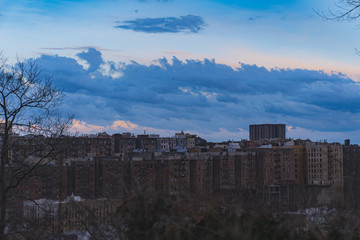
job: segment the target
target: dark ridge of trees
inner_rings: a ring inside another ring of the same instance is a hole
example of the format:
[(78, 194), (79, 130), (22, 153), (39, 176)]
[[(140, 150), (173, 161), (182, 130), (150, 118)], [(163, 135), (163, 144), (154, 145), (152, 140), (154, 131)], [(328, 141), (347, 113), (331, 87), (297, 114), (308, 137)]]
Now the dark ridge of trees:
[[(215, 200), (184, 199), (165, 197), (157, 194), (145, 193), (137, 193), (122, 201), (114, 214), (108, 216), (107, 224), (102, 225), (97, 222), (88, 221), (85, 227), (92, 239), (122, 239), (135, 240), (140, 239), (149, 240), (156, 239), (160, 240), (171, 239), (175, 240), (190, 239), (229, 240), (233, 239), (256, 240), (266, 240), (285, 239), (289, 240), (336, 239), (359, 239), (359, 216), (357, 212), (327, 208), (320, 209), (320, 212), (307, 216), (298, 212), (277, 212), (261, 208), (253, 209), (243, 208), (240, 204), (220, 199)], [(90, 216), (85, 209), (81, 214)]]

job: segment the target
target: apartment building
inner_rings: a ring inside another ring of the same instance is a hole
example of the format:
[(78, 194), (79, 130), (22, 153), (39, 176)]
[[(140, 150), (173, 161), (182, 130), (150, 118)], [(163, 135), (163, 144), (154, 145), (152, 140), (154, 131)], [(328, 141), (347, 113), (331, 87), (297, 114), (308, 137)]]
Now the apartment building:
[(127, 166), (129, 162), (123, 161), (120, 157), (106, 158), (102, 158), (98, 157), (94, 159), (95, 163), (95, 197), (98, 198), (121, 199), (131, 190), (128, 189), (127, 178), (129, 174), (129, 170)]
[(191, 196), (196, 197), (211, 197), (213, 194), (213, 163), (212, 156), (199, 153), (188, 153), (187, 156), (190, 162), (190, 188)]
[(291, 148), (275, 147), (270, 146), (270, 147), (256, 149), (263, 153), (264, 160), (263, 161), (264, 173), (263, 177), (264, 177), (264, 185), (270, 185), (288, 183), (295, 183), (295, 166), (294, 149)]
[(340, 144), (336, 143), (331, 144), (324, 142), (313, 142), (307, 141), (306, 146), (308, 157), (308, 177), (307, 184), (314, 185), (343, 185), (343, 148)]
[(285, 139), (286, 137), (286, 131), (285, 124), (257, 124), (253, 125), (249, 125), (249, 136), (250, 140), (274, 139)]

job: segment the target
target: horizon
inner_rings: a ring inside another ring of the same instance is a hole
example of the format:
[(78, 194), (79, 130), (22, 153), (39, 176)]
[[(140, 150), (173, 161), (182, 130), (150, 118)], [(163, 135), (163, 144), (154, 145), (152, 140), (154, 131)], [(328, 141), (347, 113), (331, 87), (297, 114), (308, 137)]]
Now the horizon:
[[(136, 132), (110, 132), (110, 133), (105, 131), (103, 132), (81, 133), (81, 135), (76, 135), (76, 137), (94, 137), (103, 136), (103, 134), (107, 134), (109, 136), (113, 136), (119, 134), (121, 135), (126, 134), (126, 135), (130, 133), (131, 137), (136, 137), (144, 135), (151, 137), (151, 136), (156, 135), (160, 138), (170, 138), (175, 137), (176, 134), (182, 133), (186, 135), (188, 134), (191, 135), (195, 135), (195, 136), (205, 140), (209, 143), (217, 143), (236, 142), (240, 142), (244, 140), (249, 141), (259, 141), (257, 140), (250, 140), (250, 133), (247, 138), (236, 139), (232, 139), (217, 141), (210, 141), (202, 136), (195, 134), (192, 132), (181, 130), (175, 131), (174, 130), (172, 135), (160, 135), (159, 133), (153, 132), (146, 132), (146, 130), (143, 131), (145, 132), (134, 133)], [(344, 139), (342, 142), (338, 141), (329, 141), (326, 139), (316, 139), (316, 140), (308, 138), (302, 138), (298, 137), (293, 138), (293, 137), (286, 136), (287, 130), (288, 132), (286, 125), (285, 127), (285, 139), (283, 140), (298, 140), (315, 142), (322, 143), (339, 143), (343, 145), (344, 145), (346, 140), (350, 140), (350, 145), (358, 145), (357, 143), (353, 143), (350, 139)], [(252, 125), (277, 125), (275, 124), (250, 124), (249, 127)], [(279, 138), (272, 138), (270, 139), (266, 139), (271, 141), (281, 139)]]
[(42, 0), (34, 2), (24, 0), (10, 1), (0, 1), (0, 32), (3, 55), (9, 58), (9, 63), (15, 63), (17, 56), (27, 59), (36, 59), (43, 72), (51, 76), (55, 85), (65, 93), (64, 103), (59, 110), (64, 114), (75, 114), (74, 129), (84, 134), (102, 132), (153, 132), (162, 135), (171, 135), (181, 129), (211, 141), (226, 141), (230, 139), (245, 139), (249, 137), (248, 124), (281, 123), (286, 124), (287, 137), (316, 140), (321, 139), (343, 143), (345, 139), (350, 139), (352, 143), (360, 144), (360, 85), (360, 71), (358, 67), (360, 59), (355, 50), (360, 39), (360, 32), (355, 23), (347, 22), (325, 21), (315, 11), (327, 13), (335, 8), (336, 0), (246, 1), (242, 0), (236, 1), (203, 0), (195, 2), (174, 0), (162, 1), (148, 0), (100, 1), (90, 0), (50, 1)]

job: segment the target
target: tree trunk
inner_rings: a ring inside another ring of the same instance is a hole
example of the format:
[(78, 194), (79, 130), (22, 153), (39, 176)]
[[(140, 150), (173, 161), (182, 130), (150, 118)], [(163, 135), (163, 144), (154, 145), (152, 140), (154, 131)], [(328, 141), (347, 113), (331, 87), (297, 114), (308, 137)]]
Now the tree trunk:
[(8, 140), (7, 121), (6, 120), (5, 127), (5, 131), (4, 138), (2, 142), (0, 160), (1, 161), (0, 166), (0, 192), (1, 196), (0, 201), (0, 240), (4, 240), (5, 238), (6, 219), (7, 201), (6, 182), (5, 184), (6, 179), (5, 174), (6, 164), (8, 160), (8, 154), (7, 150)]
[(6, 208), (7, 202), (7, 200), (6, 195), (3, 195), (1, 200), (0, 207), (0, 240), (5, 240), (5, 236), (6, 220), (6, 212), (7, 206)]

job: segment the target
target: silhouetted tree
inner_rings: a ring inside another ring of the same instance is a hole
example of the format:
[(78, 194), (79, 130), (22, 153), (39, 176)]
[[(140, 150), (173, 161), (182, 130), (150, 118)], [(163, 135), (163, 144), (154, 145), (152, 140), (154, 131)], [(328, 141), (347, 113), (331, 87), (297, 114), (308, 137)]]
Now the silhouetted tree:
[[(55, 160), (57, 152), (57, 144), (53, 141), (47, 141), (47, 139), (53, 139), (64, 134), (69, 126), (70, 120), (62, 121), (55, 113), (57, 108), (62, 101), (62, 92), (55, 88), (52, 83), (51, 78), (41, 73), (38, 66), (34, 60), (23, 61), (19, 60), (15, 65), (8, 65), (6, 59), (0, 55), (0, 150), (0, 240), (5, 239), (9, 226), (9, 219), (12, 217), (8, 210), (9, 202), (14, 190), (37, 169)], [(23, 147), (27, 148), (26, 150), (22, 149), (22, 154), (18, 154), (16, 157), (12, 155), (12, 147), (20, 136), (27, 140)]]
[(336, 10), (330, 10), (329, 8), (328, 12), (324, 12), (316, 11), (318, 15), (322, 17), (327, 20), (336, 20), (341, 21), (345, 20), (353, 22), (353, 21), (357, 20), (360, 16), (360, 0), (339, 0), (336, 4)]

